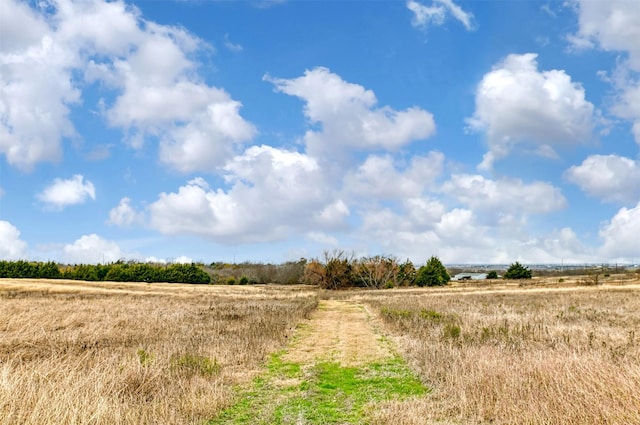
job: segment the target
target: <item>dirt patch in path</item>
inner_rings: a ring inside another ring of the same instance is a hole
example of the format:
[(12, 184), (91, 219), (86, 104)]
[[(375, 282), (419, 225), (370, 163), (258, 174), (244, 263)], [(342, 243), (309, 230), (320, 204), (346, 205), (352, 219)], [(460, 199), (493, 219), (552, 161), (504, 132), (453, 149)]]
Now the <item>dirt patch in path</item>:
[(373, 318), (363, 305), (346, 301), (330, 300), (320, 301), (319, 307), (306, 324), (302, 325), (294, 342), (283, 357), (283, 361), (303, 364), (314, 364), (319, 361), (336, 362), (343, 366), (355, 367), (392, 358), (393, 354), (390, 343), (386, 340), (376, 331)]

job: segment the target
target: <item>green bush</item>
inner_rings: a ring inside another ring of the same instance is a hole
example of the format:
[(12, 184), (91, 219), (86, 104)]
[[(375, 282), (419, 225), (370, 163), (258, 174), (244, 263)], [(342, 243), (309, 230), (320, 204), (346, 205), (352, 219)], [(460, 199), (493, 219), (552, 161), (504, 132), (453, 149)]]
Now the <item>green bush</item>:
[(487, 275), (486, 279), (497, 279), (498, 277), (498, 275), (496, 271), (490, 271)]
[(517, 261), (511, 265), (505, 273), (504, 279), (531, 279), (532, 275), (532, 271), (528, 268), (522, 265)]
[(416, 285), (421, 287), (428, 286), (442, 286), (447, 284), (450, 280), (450, 276), (438, 257), (432, 256), (427, 262), (425, 266), (419, 268), (415, 281)]

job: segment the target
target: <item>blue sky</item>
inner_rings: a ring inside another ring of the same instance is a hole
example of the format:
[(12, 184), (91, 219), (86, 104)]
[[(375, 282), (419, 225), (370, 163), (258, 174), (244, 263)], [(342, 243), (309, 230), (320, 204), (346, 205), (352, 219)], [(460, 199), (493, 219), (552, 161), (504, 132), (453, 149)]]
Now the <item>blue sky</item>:
[(640, 1), (332, 1), (153, 1), (137, 2), (0, 0), (0, 258), (106, 263), (123, 258), (144, 261), (287, 261), (320, 256), (325, 250), (342, 249), (360, 255), (388, 254), (419, 263), (436, 254), (446, 263), (639, 262), (640, 251)]

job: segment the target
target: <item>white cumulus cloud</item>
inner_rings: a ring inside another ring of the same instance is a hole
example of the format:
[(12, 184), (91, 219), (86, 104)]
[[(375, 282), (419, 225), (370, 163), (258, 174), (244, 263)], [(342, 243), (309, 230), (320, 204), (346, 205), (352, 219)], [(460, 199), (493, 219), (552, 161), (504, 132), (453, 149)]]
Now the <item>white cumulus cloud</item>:
[(631, 129), (637, 143), (640, 144), (640, 8), (637, 1), (618, 0), (602, 1), (577, 0), (578, 22), (578, 31), (568, 36), (569, 42), (576, 48), (597, 48), (607, 51), (620, 52), (622, 57), (618, 61), (611, 80), (616, 91), (616, 95), (611, 110), (614, 114), (631, 122)]
[(96, 195), (95, 188), (92, 182), (85, 180), (82, 175), (76, 174), (72, 178), (65, 180), (57, 178), (47, 187), (43, 191), (37, 195), (37, 199), (43, 203), (48, 207), (59, 210), (71, 205), (81, 204), (85, 202), (89, 199), (96, 200)]
[(164, 234), (196, 234), (227, 243), (276, 240), (290, 235), (293, 230), (318, 231), (342, 226), (349, 212), (344, 202), (331, 196), (330, 188), (325, 183), (325, 177), (316, 160), (302, 153), (265, 146), (255, 146), (246, 150), (245, 154), (237, 156), (225, 166), (225, 179), (230, 186), (230, 190), (212, 189), (203, 178), (193, 179), (173, 193), (163, 193), (148, 208), (151, 226)]
[(591, 262), (602, 260), (596, 254), (596, 250), (585, 246), (572, 229), (567, 227), (542, 235), (533, 236), (528, 232), (526, 222), (511, 215), (503, 216), (499, 221), (491, 223), (483, 222), (479, 214), (483, 211), (476, 212), (467, 208), (455, 208), (447, 210), (439, 202), (427, 199), (415, 199), (399, 212), (386, 209), (376, 211), (370, 210), (363, 217), (362, 238), (368, 245), (377, 244), (384, 250), (395, 253), (399, 258), (409, 258), (419, 265), (432, 255), (438, 255), (443, 262), (464, 264), (483, 263), (507, 264), (516, 261), (528, 263)]
[(82, 236), (71, 244), (68, 244), (63, 247), (63, 261), (70, 264), (87, 264), (108, 263), (117, 261), (126, 257), (126, 255), (121, 249), (116, 242), (106, 240), (95, 234), (91, 234)]
[(640, 201), (634, 208), (621, 208), (610, 221), (606, 222), (602, 227), (599, 234), (603, 241), (600, 251), (600, 256), (607, 261), (613, 261), (626, 262), (637, 261), (640, 257)]
[(401, 111), (397, 111), (388, 106), (376, 107), (377, 101), (375, 94), (360, 85), (347, 82), (327, 68), (320, 67), (307, 70), (302, 77), (291, 79), (273, 78), (267, 75), (264, 79), (274, 84), (277, 91), (303, 99), (305, 103), (304, 112), (311, 124), (321, 124), (321, 130), (308, 130), (304, 138), (309, 154), (317, 156), (346, 149), (368, 150), (375, 149), (396, 149), (414, 141), (427, 138), (435, 133), (435, 124), (432, 114), (416, 106)]
[(566, 178), (577, 185), (588, 194), (608, 202), (618, 202), (634, 204), (640, 200), (640, 162), (624, 157), (616, 155), (592, 155), (587, 158), (579, 165), (570, 167), (565, 173)]
[(90, 0), (79, 2), (64, 0), (29, 7), (26, 3), (9, 0), (2, 0), (0, 60), (0, 153), (4, 153), (10, 164), (28, 171), (39, 161), (57, 161), (62, 156), (61, 139), (77, 136), (70, 118), (71, 108), (82, 101), (83, 90), (97, 82), (108, 94), (94, 106), (111, 126), (124, 130), (123, 140), (135, 148), (141, 148), (148, 137), (160, 141), (160, 160), (180, 172), (202, 171), (210, 172), (236, 153), (236, 145), (249, 141), (256, 133), (254, 126), (239, 115), (241, 105), (222, 89), (207, 85), (198, 74), (194, 55), (210, 47), (182, 28), (157, 24), (142, 18), (138, 9), (121, 1)]
[(589, 47), (596, 44), (605, 51), (627, 51), (633, 69), (640, 70), (640, 8), (637, 1), (621, 0), (595, 1), (589, 0), (577, 0), (579, 24), (577, 33), (570, 39), (580, 47)]
[(475, 210), (505, 213), (506, 212), (520, 212), (526, 214), (542, 214), (561, 209), (567, 206), (566, 200), (559, 189), (546, 182), (535, 182), (528, 184), (519, 179), (507, 179), (491, 180), (480, 175), (454, 174), (449, 181), (445, 182), (442, 189), (447, 194)]
[(189, 264), (193, 263), (193, 259), (189, 257), (183, 256), (179, 256), (172, 260), (172, 263), (179, 264)]
[(168, 262), (164, 259), (160, 259), (154, 256), (148, 256), (150, 257), (146, 257), (144, 260), (145, 263), (160, 264), (165, 264)]
[(0, 220), (0, 259), (5, 260), (11, 260), (26, 259), (27, 243), (20, 239), (20, 231), (8, 221)]
[(80, 92), (72, 82), (71, 70), (77, 62), (77, 57), (73, 50), (58, 40), (46, 21), (38, 12), (28, 7), (27, 3), (10, 0), (2, 0), (0, 18), (0, 83), (0, 153), (4, 153), (8, 163), (25, 171), (30, 171), (35, 163), (43, 161), (58, 161), (62, 154), (60, 142), (63, 137), (70, 137), (76, 133), (68, 116), (71, 106), (80, 101)]
[(123, 197), (120, 201), (118, 205), (110, 210), (108, 219), (106, 223), (120, 226), (128, 226), (141, 221), (142, 217), (130, 204), (131, 200), (127, 197)]
[(490, 169), (495, 160), (505, 157), (519, 144), (530, 144), (541, 148), (547, 157), (554, 145), (575, 145), (591, 141), (594, 125), (594, 106), (585, 99), (585, 91), (581, 85), (572, 81), (571, 77), (563, 70), (538, 71), (536, 54), (528, 53), (523, 55), (513, 54), (508, 56), (485, 75), (476, 90), (476, 110), (468, 122), (470, 129), (485, 132), (490, 150), (484, 157), (481, 168)]
[(370, 155), (356, 170), (349, 173), (345, 176), (344, 186), (351, 195), (366, 200), (400, 199), (418, 196), (438, 178), (443, 171), (444, 155), (439, 152), (431, 152), (425, 156), (416, 155), (402, 168), (402, 164), (397, 164), (390, 155)]

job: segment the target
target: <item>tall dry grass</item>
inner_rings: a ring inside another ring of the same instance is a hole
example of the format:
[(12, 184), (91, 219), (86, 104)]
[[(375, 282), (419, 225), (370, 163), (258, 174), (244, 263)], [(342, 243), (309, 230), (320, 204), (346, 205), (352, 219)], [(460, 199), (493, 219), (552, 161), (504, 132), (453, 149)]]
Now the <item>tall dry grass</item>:
[(307, 316), (317, 305), (316, 294), (300, 287), (289, 287), (285, 290), (266, 287), (225, 287), (158, 284), (128, 284), (0, 280), (0, 424), (194, 424), (209, 419), (232, 402), (233, 387), (255, 375), (266, 356), (281, 347), (298, 321)]
[(373, 424), (423, 424), (427, 423), (492, 424), (614, 424), (625, 425), (640, 424), (640, 287), (610, 287), (539, 290), (533, 289), (486, 291), (486, 287), (459, 292), (459, 288), (434, 292), (391, 292), (383, 294), (366, 293), (358, 296), (379, 311), (385, 327), (394, 337), (410, 364), (434, 391), (427, 398), (402, 403), (391, 402), (381, 406), (372, 416)]

